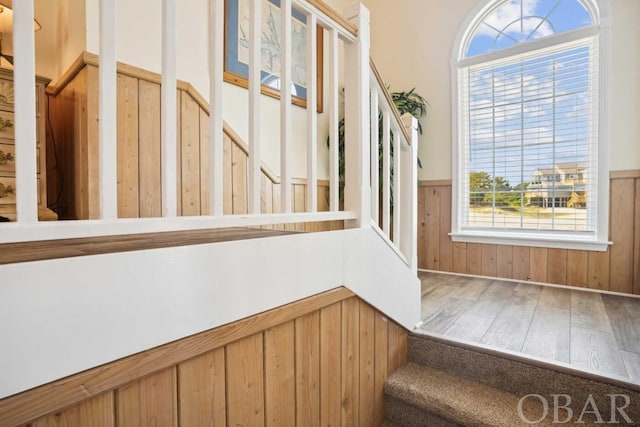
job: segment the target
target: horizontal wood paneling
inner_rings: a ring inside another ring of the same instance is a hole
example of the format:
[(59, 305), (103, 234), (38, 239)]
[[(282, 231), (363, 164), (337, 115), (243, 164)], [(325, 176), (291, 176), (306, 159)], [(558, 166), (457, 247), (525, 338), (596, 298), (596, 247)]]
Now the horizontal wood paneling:
[(380, 425), (384, 417), (382, 384), (391, 372), (407, 362), (407, 331), (342, 287), (328, 292), (187, 338), (0, 400), (0, 425), (9, 427), (30, 423), (34, 426), (106, 426), (151, 425), (174, 426), (296, 425), (301, 426), (325, 425), (362, 426)]
[(450, 207), (451, 203), (451, 182), (444, 180), (420, 182), (418, 193), (418, 245), (419, 267), (423, 269), (500, 277), (510, 279), (527, 280), (627, 293), (640, 294), (640, 171), (612, 171), (610, 185), (610, 239), (614, 244), (605, 252), (589, 251), (452, 242), (448, 235), (451, 231)]

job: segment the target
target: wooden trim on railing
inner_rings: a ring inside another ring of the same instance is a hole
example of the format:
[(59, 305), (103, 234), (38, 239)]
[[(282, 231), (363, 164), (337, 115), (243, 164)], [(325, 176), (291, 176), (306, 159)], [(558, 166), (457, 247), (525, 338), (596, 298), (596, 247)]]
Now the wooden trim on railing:
[(307, 2), (314, 7), (341, 26), (350, 33), (354, 36), (358, 37), (358, 31), (357, 27), (352, 24), (348, 21), (340, 14), (334, 9), (326, 3), (320, 0), (307, 0)]
[(624, 170), (610, 171), (610, 179), (635, 179), (640, 178), (640, 169), (635, 169), (637, 170)]
[(382, 77), (375, 63), (371, 57), (370, 62), (371, 69), (382, 90), (383, 94), (399, 128), (408, 144), (411, 145), (412, 143), (410, 136), (406, 128), (405, 128), (398, 110), (389, 91), (388, 90)]
[(303, 316), (354, 296), (350, 290), (341, 287), (226, 325), (112, 362), (4, 399), (0, 400), (0, 425), (5, 426), (22, 425), (42, 416), (73, 405), (104, 392), (115, 389), (142, 377), (172, 366), (230, 343)]
[(452, 184), (452, 180), (450, 179), (442, 179), (440, 180), (420, 180), (418, 185), (421, 187), (446, 186), (451, 186)]

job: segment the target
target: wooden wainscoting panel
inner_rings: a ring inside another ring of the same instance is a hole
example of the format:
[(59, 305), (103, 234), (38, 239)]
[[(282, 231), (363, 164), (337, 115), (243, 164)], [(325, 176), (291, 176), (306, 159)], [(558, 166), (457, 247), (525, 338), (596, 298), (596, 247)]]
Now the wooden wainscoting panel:
[(461, 242), (453, 242), (453, 272), (460, 273), (467, 273), (467, 243)]
[(296, 419), (295, 407), (296, 395), (295, 370), (295, 333), (294, 320), (269, 329), (264, 332), (264, 358), (265, 404), (266, 426), (278, 427), (295, 425)]
[(174, 366), (138, 380), (126, 386), (122, 387), (116, 391), (116, 410), (117, 422), (119, 426), (144, 426), (148, 425), (167, 426), (177, 426), (177, 395), (176, 370)]
[(200, 145), (200, 108), (193, 98), (183, 93), (181, 97), (180, 131), (181, 165), (181, 185), (179, 188), (181, 192), (181, 199), (182, 215), (187, 216), (201, 215), (201, 207), (200, 202), (201, 198), (200, 157), (201, 152)]
[(380, 424), (384, 418), (383, 385), (388, 375), (407, 362), (407, 331), (345, 289), (337, 289), (260, 314), (80, 373), (0, 401), (0, 426), (21, 426), (31, 422), (33, 426), (125, 426), (146, 425), (169, 426), (301, 425), (369, 426)]
[(231, 152), (232, 152), (232, 188), (233, 210), (233, 214), (245, 214), (248, 212), (247, 185), (247, 155), (241, 148), (234, 144), (233, 144)]
[(31, 427), (72, 427), (76, 426), (80, 427), (111, 427), (116, 425), (114, 416), (115, 412), (114, 396), (114, 392), (108, 392), (88, 400), (82, 403), (55, 413), (37, 420), (31, 423)]
[(513, 246), (513, 278), (519, 280), (529, 280), (530, 276), (530, 248), (521, 246)]
[(162, 217), (161, 176), (161, 138), (160, 85), (143, 80), (139, 80), (139, 169), (140, 217)]
[(211, 170), (209, 158), (210, 150), (209, 148), (210, 144), (210, 126), (209, 116), (205, 111), (200, 108), (199, 128), (200, 134), (200, 151), (199, 155), (200, 163), (200, 171), (199, 175), (200, 185), (200, 207), (201, 215), (209, 215), (213, 212), (210, 207), (210, 187), (209, 183)]
[(301, 317), (295, 320), (296, 387), (296, 425), (303, 426), (315, 427), (320, 425), (320, 312), (316, 311)]
[(427, 196), (426, 207), (427, 228), (426, 245), (426, 252), (427, 260), (426, 269), (439, 270), (440, 248), (439, 240), (440, 234), (440, 204), (438, 187), (429, 187), (426, 192)]
[(602, 252), (589, 251), (588, 254), (587, 286), (592, 289), (605, 290), (609, 290), (610, 259), (610, 251)]
[(551, 248), (547, 252), (547, 281), (551, 283), (563, 285), (567, 283), (567, 250)]
[(492, 246), (473, 243), (453, 242), (451, 252), (451, 266), (446, 259), (449, 251), (451, 184), (438, 180), (420, 182), (418, 190), (418, 248), (420, 268), (468, 274), (484, 275), (582, 287), (619, 292), (640, 294), (640, 170), (627, 171), (612, 171), (610, 175), (610, 239), (613, 243), (606, 252), (531, 247), (533, 246), (497, 246), (495, 272)]
[(482, 244), (482, 261), (481, 274), (484, 276), (496, 276), (497, 272), (497, 245), (491, 244)]
[(320, 381), (321, 401), (320, 406), (321, 413), (320, 418), (322, 426), (335, 425), (341, 425), (341, 356), (342, 352), (341, 347), (342, 342), (341, 333), (341, 304), (337, 303), (325, 308), (320, 311), (320, 358), (321, 362)]
[(117, 175), (118, 217), (123, 218), (136, 218), (140, 216), (139, 207), (139, 130), (138, 126), (139, 96), (138, 79), (131, 77), (121, 75), (117, 77)]
[(482, 244), (476, 243), (467, 243), (467, 272), (471, 274), (482, 275)]
[(375, 310), (367, 304), (361, 301), (359, 305), (359, 394), (359, 401), (358, 405), (359, 411), (359, 425), (364, 426), (372, 426), (377, 425), (375, 421), (376, 416), (375, 409), (375, 359), (376, 355), (375, 350)]
[[(634, 197), (629, 197), (635, 194), (635, 178), (612, 180), (610, 196), (611, 203), (610, 238), (614, 243), (611, 247), (609, 289), (616, 292), (633, 293), (634, 253), (634, 229), (629, 227), (630, 223), (629, 219), (634, 217), (635, 202)], [(638, 236), (640, 238), (640, 230), (637, 230)]]
[(440, 198), (440, 212), (439, 243), (440, 244), (439, 251), (439, 271), (451, 272), (453, 268), (453, 243), (449, 234), (451, 231), (451, 186), (439, 186)]
[(588, 252), (581, 250), (567, 250), (567, 273), (566, 284), (571, 286), (582, 287), (587, 287), (588, 261)]
[(532, 247), (530, 250), (530, 280), (538, 282), (547, 282), (547, 270), (548, 252), (547, 248)]
[(359, 385), (359, 335), (360, 323), (359, 300), (354, 297), (342, 302), (342, 347), (341, 374), (342, 382), (341, 386), (342, 390), (341, 396), (342, 410), (341, 415), (342, 425), (358, 425), (359, 407), (358, 391)]
[(179, 426), (226, 426), (226, 402), (225, 393), (226, 389), (225, 364), (225, 355), (224, 348), (222, 347), (189, 360), (183, 362), (178, 365), (179, 412)]
[(231, 139), (225, 134), (223, 137), (223, 213), (226, 215), (233, 213), (233, 175), (232, 171), (233, 169), (232, 148), (234, 145)]
[(234, 426), (238, 425), (245, 426), (263, 426), (265, 421), (264, 414), (264, 372), (263, 349), (263, 333), (259, 333), (226, 345), (227, 377), (227, 401), (228, 425)]
[(374, 314), (375, 347), (374, 374), (374, 404), (375, 420), (373, 425), (380, 426), (384, 419), (384, 385), (389, 374), (388, 365), (389, 344), (388, 339), (389, 321), (383, 314), (376, 311)]
[(513, 278), (513, 246), (507, 245), (497, 245), (496, 256), (497, 268), (496, 273), (497, 277)]

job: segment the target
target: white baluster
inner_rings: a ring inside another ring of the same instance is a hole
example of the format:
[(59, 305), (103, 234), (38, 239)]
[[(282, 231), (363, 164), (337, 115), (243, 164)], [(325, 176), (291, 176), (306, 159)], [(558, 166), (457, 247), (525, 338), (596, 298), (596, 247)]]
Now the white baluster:
[(329, 119), (330, 165), (330, 211), (334, 212), (339, 210), (339, 122), (339, 83), (338, 34), (335, 28), (329, 29), (329, 65), (328, 69)]
[(99, 142), (100, 164), (99, 172), (100, 176), (100, 210), (102, 219), (112, 221), (117, 220), (117, 152), (116, 129), (117, 124), (116, 115), (117, 104), (116, 50), (116, 0), (100, 0), (100, 48), (99, 71)]
[(210, 0), (209, 9), (209, 70), (210, 92), (210, 127), (209, 140), (210, 148), (209, 153), (210, 175), (209, 179), (210, 197), (210, 215), (220, 216), (223, 214), (223, 187), (224, 183), (223, 172), (223, 131), (222, 102), (223, 72), (224, 58), (223, 59), (224, 41), (224, 0)]
[(391, 194), (390, 190), (391, 186), (390, 161), (390, 111), (385, 107), (382, 112), (383, 116), (383, 125), (382, 130), (383, 134), (382, 149), (382, 229), (387, 236), (390, 236), (390, 200)]
[(20, 224), (33, 224), (37, 222), (37, 197), (38, 191), (36, 173), (36, 152), (35, 105), (34, 88), (35, 80), (34, 41), (33, 23), (34, 19), (34, 8), (32, 0), (21, 0), (13, 3), (14, 11), (14, 73), (15, 93), (16, 185), (17, 219)]
[(356, 212), (357, 219), (346, 225), (352, 227), (366, 227), (370, 225), (371, 188), (370, 183), (370, 157), (369, 92), (370, 86), (369, 33), (370, 29), (369, 12), (363, 5), (358, 3), (346, 9), (344, 17), (358, 28), (358, 41), (345, 45), (345, 193), (345, 210)]
[(163, 0), (162, 57), (161, 126), (162, 185), (162, 198), (163, 216), (168, 218), (177, 217), (177, 194), (179, 190), (177, 186), (177, 154), (178, 150), (177, 141), (177, 94), (176, 71), (176, 0)]
[(371, 133), (370, 137), (371, 141), (371, 215), (377, 225), (379, 222), (379, 129), (378, 116), (379, 102), (377, 89), (372, 86), (371, 91), (370, 111), (371, 115), (370, 121), (371, 125)]
[(400, 226), (402, 201), (401, 194), (402, 181), (401, 168), (401, 157), (400, 153), (401, 149), (401, 133), (397, 128), (394, 121), (394, 126), (392, 131), (393, 139), (393, 151), (394, 155), (393, 162), (394, 167), (393, 170), (393, 224), (392, 228), (393, 232), (393, 241), (396, 247), (400, 248), (401, 237)]
[(292, 81), (291, 76), (291, 36), (292, 24), (291, 9), (292, 5), (291, 0), (281, 0), (281, 35), (280, 50), (281, 68), (281, 101), (281, 145), (280, 149), (281, 157), (281, 209), (282, 213), (290, 213), (292, 209), (291, 197), (292, 187), (291, 173), (292, 167), (291, 150), (292, 152), (291, 107), (291, 85)]
[(410, 137), (409, 146), (401, 150), (400, 154), (402, 167), (401, 173), (402, 185), (400, 199), (402, 203), (401, 216), (402, 233), (400, 245), (400, 249), (407, 259), (412, 270), (416, 273), (418, 264), (417, 259), (417, 189), (418, 175), (417, 156), (418, 142), (417, 119), (406, 112), (402, 117), (403, 124), (407, 130)]
[(249, 213), (255, 214), (259, 214), (261, 207), (260, 203), (261, 181), (261, 134), (260, 125), (261, 79), (261, 39), (262, 31), (261, 27), (262, 19), (262, 6), (263, 0), (252, 0), (250, 8), (249, 55), (249, 143), (248, 170), (248, 207)]
[(316, 78), (317, 68), (317, 20), (314, 14), (307, 17), (307, 126), (307, 212), (317, 212), (317, 104), (317, 82)]

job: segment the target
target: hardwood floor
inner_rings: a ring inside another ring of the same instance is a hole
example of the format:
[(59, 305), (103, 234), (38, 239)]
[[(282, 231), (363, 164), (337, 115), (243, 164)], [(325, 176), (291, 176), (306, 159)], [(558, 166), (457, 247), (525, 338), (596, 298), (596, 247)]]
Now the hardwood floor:
[(447, 338), (471, 342), (498, 349), (504, 349), (555, 362), (561, 362), (576, 368), (601, 375), (619, 377), (640, 385), (640, 298), (629, 297), (499, 280), (421, 272), (422, 294), (422, 326), (417, 332), (438, 334)]

